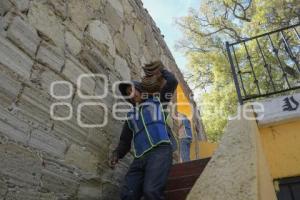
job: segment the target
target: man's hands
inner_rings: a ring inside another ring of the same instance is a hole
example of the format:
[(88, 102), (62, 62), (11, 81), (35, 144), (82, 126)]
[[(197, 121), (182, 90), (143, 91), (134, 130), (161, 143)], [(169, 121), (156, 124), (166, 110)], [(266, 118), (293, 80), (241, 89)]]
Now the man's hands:
[(113, 152), (109, 161), (109, 164), (110, 168), (114, 169), (119, 160), (118, 152), (116, 150), (114, 151)]

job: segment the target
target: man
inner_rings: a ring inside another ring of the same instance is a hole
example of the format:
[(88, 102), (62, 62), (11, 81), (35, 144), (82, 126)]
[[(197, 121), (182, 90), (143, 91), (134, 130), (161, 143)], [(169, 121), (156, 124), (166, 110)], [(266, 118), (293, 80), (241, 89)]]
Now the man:
[(179, 131), (180, 149), (180, 153), (181, 161), (184, 162), (190, 161), (190, 146), (192, 142), (192, 131), (190, 122), (186, 115), (180, 113), (178, 114), (179, 118)]
[(151, 94), (147, 98), (143, 98), (142, 91), (146, 87), (142, 84), (135, 81), (133, 82), (134, 88), (129, 84), (120, 84), (119, 88), (122, 95), (127, 96), (131, 95), (129, 101), (134, 107), (128, 114), (128, 119), (124, 124), (120, 139), (118, 146), (114, 152), (110, 163), (113, 166), (130, 151), (131, 145), (131, 141), (133, 141), (134, 160), (130, 167), (128, 172), (125, 177), (125, 183), (122, 188), (121, 195), (121, 200), (140, 200), (143, 196), (145, 200), (159, 200), (164, 199), (163, 194), (170, 168), (172, 164), (172, 150), (170, 136), (171, 132), (167, 126), (165, 120), (162, 103), (169, 102), (176, 88), (178, 83), (174, 75), (163, 67), (161, 63), (154, 62), (148, 65), (149, 69), (144, 69), (147, 76), (161, 76), (164, 80), (159, 88), (159, 98)]

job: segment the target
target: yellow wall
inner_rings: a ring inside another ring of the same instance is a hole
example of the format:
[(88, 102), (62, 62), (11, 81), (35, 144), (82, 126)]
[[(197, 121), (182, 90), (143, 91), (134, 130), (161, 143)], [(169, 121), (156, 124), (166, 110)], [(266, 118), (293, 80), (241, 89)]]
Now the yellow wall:
[(188, 99), (184, 93), (181, 85), (179, 84), (176, 91), (177, 95), (177, 104), (178, 102), (177, 110), (179, 113), (183, 113), (184, 114), (190, 119), (192, 119), (193, 115), (192, 110), (192, 106), (190, 104)]
[[(211, 143), (204, 141), (198, 141), (200, 155), (200, 159), (211, 157), (215, 151), (217, 149), (218, 145), (217, 143)], [(194, 141), (191, 145), (190, 153), (191, 157), (191, 160), (197, 159), (196, 156), (195, 147), (196, 143)]]
[(263, 146), (263, 149), (266, 155), (271, 174), (274, 179), (285, 177), (300, 176), (300, 119), (299, 121), (293, 122), (288, 123), (260, 129), (261, 138)]

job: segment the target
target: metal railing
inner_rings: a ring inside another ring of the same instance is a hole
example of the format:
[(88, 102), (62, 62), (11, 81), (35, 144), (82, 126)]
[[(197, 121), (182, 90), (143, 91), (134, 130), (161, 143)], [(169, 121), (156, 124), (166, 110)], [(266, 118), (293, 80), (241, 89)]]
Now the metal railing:
[(278, 94), (298, 89), (300, 89), (300, 34), (300, 24), (298, 24), (287, 27), (233, 43), (226, 42), (226, 47), (233, 77), (237, 92), (240, 104), (242, 104), (246, 101)]

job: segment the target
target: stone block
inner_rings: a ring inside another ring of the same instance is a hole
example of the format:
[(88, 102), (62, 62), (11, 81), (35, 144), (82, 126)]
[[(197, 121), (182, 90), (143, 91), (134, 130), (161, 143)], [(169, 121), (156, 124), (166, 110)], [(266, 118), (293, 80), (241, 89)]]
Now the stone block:
[(1, 0), (0, 3), (0, 15), (2, 16), (9, 11), (9, 9), (13, 6), (11, 2), (8, 0)]
[(96, 174), (99, 161), (97, 157), (90, 152), (86, 150), (86, 148), (73, 144), (72, 144), (68, 150), (65, 157), (65, 162), (71, 165), (73, 165), (80, 168), (81, 170), (86, 171), (89, 173)]
[(121, 27), (122, 22), (122, 18), (121, 17), (117, 12), (112, 6), (110, 3), (107, 3), (104, 9), (104, 18), (113, 29), (115, 31), (119, 31), (122, 26)]
[(71, 32), (67, 31), (65, 34), (65, 38), (67, 47), (70, 52), (74, 55), (77, 55), (81, 50), (81, 45), (82, 47), (81, 43)]
[(22, 121), (15, 116), (6, 109), (1, 106), (0, 107), (0, 135), (4, 136), (8, 139), (13, 141), (22, 143), (23, 144), (27, 144), (27, 142), (29, 138), (30, 126), (26, 123)]
[(131, 76), (130, 78), (130, 70), (128, 66), (127, 61), (119, 56), (116, 56), (115, 61), (115, 67), (116, 71), (120, 74), (123, 80), (130, 80)]
[(100, 200), (101, 198), (101, 193), (102, 189), (101, 187), (101, 183), (95, 181), (91, 181), (86, 183), (81, 183), (78, 192), (78, 199), (81, 200), (87, 200), (85, 199), (94, 200)]
[(4, 36), (5, 37), (6, 37), (5, 22), (3, 17), (1, 15), (0, 17), (0, 35)]
[(29, 0), (12, 0), (10, 1), (14, 3), (15, 6), (16, 4), (17, 9), (22, 12), (27, 11), (29, 7)]
[(107, 137), (107, 135), (105, 131), (99, 128), (93, 128), (88, 130), (88, 134), (86, 142), (86, 146), (94, 152), (97, 152), (97, 158), (103, 162), (99, 163), (100, 165), (104, 165), (106, 164), (105, 160), (106, 161), (108, 157), (107, 157), (109, 149), (109, 141)]
[(27, 79), (29, 79), (30, 75), (30, 72), (33, 64), (33, 60), (28, 56), (16, 47), (9, 41), (0, 35), (0, 63), (7, 67), (21, 76)]
[(116, 48), (118, 54), (124, 57), (127, 55), (129, 55), (129, 48), (127, 44), (124, 39), (120, 33), (116, 34), (114, 37), (114, 41)]
[(38, 50), (37, 55), (37, 61), (46, 66), (58, 72), (60, 72), (64, 64), (64, 54), (63, 50), (48, 43), (44, 42), (42, 42)]
[(107, 56), (107, 55), (96, 48), (95, 47), (93, 48), (86, 49), (80, 52), (80, 60), (84, 65), (89, 67), (89, 69), (93, 72), (102, 74), (106, 75), (107, 73), (106, 69), (107, 70), (111, 66), (113, 66), (114, 62), (113, 58), (111, 56)]
[[(93, 73), (90, 71), (85, 67), (81, 65), (79, 61), (78, 61), (74, 58), (71, 59), (67, 59), (65, 65), (65, 69), (64, 67), (63, 73), (70, 81), (78, 86), (77, 83), (79, 77), (86, 74), (86, 75), (90, 75)], [(95, 81), (93, 77), (91, 76), (87, 77), (85, 77), (81, 79), (81, 87), (79, 88), (80, 90), (89, 94), (93, 94), (95, 89)]]
[(120, 196), (115, 194), (120, 194), (120, 190), (119, 186), (114, 185), (109, 183), (104, 183), (106, 184), (102, 184), (102, 193), (101, 200), (118, 200)]
[(10, 73), (6, 70), (5, 70), (3, 66), (0, 65), (0, 97), (2, 106), (8, 107), (9, 106), (15, 101), (21, 89), (21, 83), (17, 81), (15, 77), (13, 77), (12, 73)]
[(121, 1), (119, 0), (110, 0), (108, 3), (115, 9), (117, 14), (121, 17), (123, 17), (124, 13), (124, 9)]
[[(79, 96), (75, 96), (74, 100), (73, 101), (73, 107), (75, 108), (79, 108), (77, 107), (81, 106), (81, 113), (80, 111), (81, 122), (85, 124), (91, 124), (89, 125), (96, 124), (102, 124), (105, 120), (105, 109), (107, 109), (102, 107), (108, 107), (105, 105), (90, 105), (88, 104), (92, 103), (96, 104), (99, 103), (103, 104), (104, 103), (100, 100), (81, 99)], [(76, 113), (78, 119), (78, 117), (79, 113)]]
[(38, 0), (33, 0), (30, 4), (28, 15), (29, 22), (39, 31), (45, 36), (53, 41), (56, 45), (60, 47), (64, 47), (64, 27), (62, 24), (62, 22), (48, 6), (42, 1)]
[(28, 142), (28, 145), (39, 150), (50, 154), (51, 155), (62, 158), (67, 148), (67, 146), (65, 142), (56, 136), (50, 133), (47, 133), (37, 129), (34, 129), (31, 133), (30, 138)]
[(7, 35), (9, 39), (13, 41), (16, 45), (27, 53), (32, 57), (35, 57), (35, 54), (38, 46), (40, 42), (40, 39), (38, 35), (36, 30), (29, 24), (23, 20), (18, 16), (16, 17), (15, 17), (12, 23), (7, 32)]
[(8, 188), (7, 187), (6, 182), (0, 179), (0, 199), (2, 200), (3, 197), (3, 200), (6, 193)]
[(115, 54), (115, 46), (110, 32), (106, 24), (105, 24), (99, 20), (93, 20), (88, 26), (88, 35), (93, 39), (98, 42), (107, 46), (109, 52), (113, 57)]
[(29, 188), (16, 188), (12, 189), (9, 189), (6, 195), (5, 199), (8, 200), (18, 200), (22, 199), (31, 200), (40, 200), (41, 194), (37, 189)]
[(22, 185), (39, 185), (40, 181), (42, 165), (41, 159), (38, 156), (24, 148), (16, 145), (10, 144), (0, 144), (0, 173), (11, 178), (15, 180)]
[(59, 198), (57, 199), (70, 199), (70, 198), (75, 196), (76, 192), (78, 189), (79, 178), (74, 169), (66, 166), (59, 163), (47, 160), (44, 160), (44, 167), (42, 171), (42, 179), (41, 177), (42, 188), (52, 192)]
[(53, 89), (54, 91), (53, 92), (55, 96), (66, 96), (70, 94), (71, 93), (72, 94), (70, 98), (68, 100), (69, 103), (75, 91), (75, 89), (71, 83), (71, 86), (67, 80), (68, 83), (58, 83), (56, 84), (53, 82), (60, 82), (65, 81), (61, 76), (51, 70), (50, 69), (40, 65), (37, 66), (34, 66), (34, 69), (31, 78), (34, 83), (38, 83), (44, 91), (51, 95), (52, 95), (50, 92), (51, 88), (51, 84), (55, 84)]
[(30, 200), (57, 200), (57, 199), (53, 193), (44, 193), (39, 191), (38, 188), (16, 188), (12, 189), (9, 189), (8, 191), (5, 199), (8, 200), (19, 200), (23, 199)]
[(83, 39), (84, 30), (82, 30), (78, 27), (76, 23), (69, 19), (67, 19), (64, 21), (64, 25), (66, 29), (74, 34), (74, 36), (80, 40), (81, 42)]
[(41, 91), (33, 88), (25, 87), (18, 103), (18, 107), (16, 109), (16, 114), (21, 120), (31, 124), (31, 126), (40, 129), (44, 131), (48, 131), (52, 128), (52, 123), (50, 115), (50, 107), (53, 102), (53, 101), (48, 94)]
[(86, 6), (86, 1), (84, 0), (70, 0), (68, 10), (69, 8), (69, 14), (72, 21), (83, 31), (87, 25), (89, 20), (89, 16), (87, 7)]
[(65, 0), (48, 0), (48, 2), (52, 7), (53, 5), (54, 11), (55, 14), (63, 19), (65, 19), (67, 14), (66, 11), (67, 13), (67, 1)]
[(137, 21), (134, 25), (134, 31), (137, 35), (138, 39), (140, 42), (141, 43), (143, 44), (145, 40), (145, 24), (140, 21)]
[(63, 138), (69, 142), (69, 143), (82, 144), (84, 140), (85, 142), (88, 134), (85, 129), (81, 128), (77, 123), (76, 119), (72, 118), (72, 120), (66, 121), (54, 121), (54, 125), (53, 130), (54, 134), (58, 135), (59, 137)]
[(136, 54), (137, 55), (139, 55), (140, 48), (138, 38), (137, 40), (137, 36), (132, 27), (133, 26), (128, 25), (126, 27), (125, 25), (124, 39), (127, 43), (130, 48), (130, 51)]

